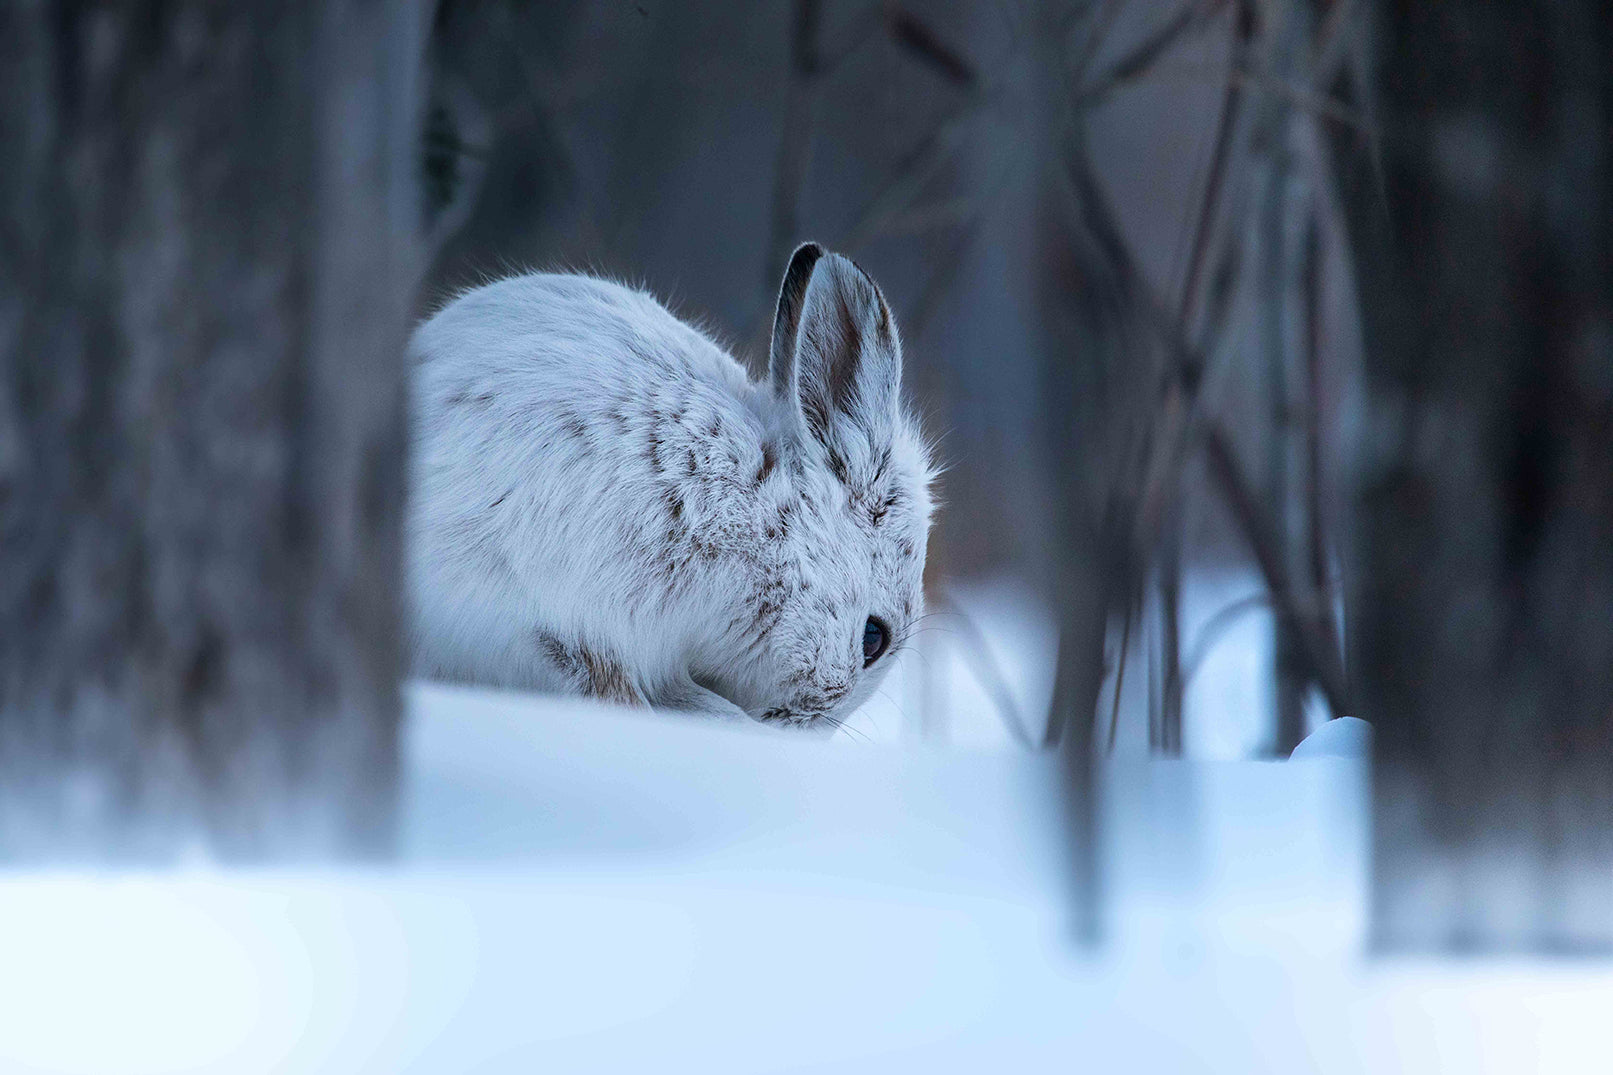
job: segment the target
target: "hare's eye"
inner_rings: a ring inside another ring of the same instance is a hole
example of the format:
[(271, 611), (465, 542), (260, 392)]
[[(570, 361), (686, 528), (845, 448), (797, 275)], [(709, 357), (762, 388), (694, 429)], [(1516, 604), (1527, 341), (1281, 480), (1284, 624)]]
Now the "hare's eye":
[(863, 651), (865, 659), (865, 668), (869, 666), (885, 652), (889, 643), (889, 632), (883, 623), (871, 616), (865, 623), (863, 638)]

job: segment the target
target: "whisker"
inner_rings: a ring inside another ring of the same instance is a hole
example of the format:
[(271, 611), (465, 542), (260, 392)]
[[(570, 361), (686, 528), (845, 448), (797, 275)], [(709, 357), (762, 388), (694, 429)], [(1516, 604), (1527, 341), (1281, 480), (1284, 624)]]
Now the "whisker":
[(941, 617), (962, 618), (963, 613), (948, 609), (940, 609), (927, 612), (911, 621), (914, 624), (921, 623), (927, 620)]
[(837, 731), (843, 731), (852, 736), (860, 736), (863, 742), (868, 743), (872, 743), (866, 734), (848, 726), (846, 722), (825, 714), (820, 718), (830, 723)]
[(876, 694), (884, 699), (897, 709), (904, 723), (911, 724), (911, 717), (907, 712), (904, 705), (895, 698), (886, 692), (885, 688), (881, 687), (876, 690)]
[(932, 626), (909, 630), (909, 638), (920, 634), (935, 633), (942, 634), (952, 637), (958, 637), (958, 632), (948, 628)]
[(912, 648), (904, 645), (899, 647), (896, 652), (909, 652), (916, 658), (922, 662), (926, 673), (932, 673), (935, 667), (932, 661), (933, 654), (927, 653), (924, 649)]
[(849, 736), (856, 736), (869, 746), (873, 746), (874, 738), (872, 736), (851, 723), (849, 719), (840, 721), (840, 728), (844, 728), (845, 732)]

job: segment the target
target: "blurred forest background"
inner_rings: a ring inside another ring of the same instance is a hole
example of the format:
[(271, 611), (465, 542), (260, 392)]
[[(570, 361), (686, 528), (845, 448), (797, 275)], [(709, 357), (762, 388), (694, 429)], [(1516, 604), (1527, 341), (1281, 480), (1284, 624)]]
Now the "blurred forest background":
[(458, 288), (511, 270), (571, 266), (641, 282), (758, 364), (786, 252), (808, 237), (858, 258), (892, 298), (906, 343), (908, 384), (948, 465), (928, 572), (936, 628), (865, 733), (1062, 748), (1078, 789), (1104, 752), (1281, 757), (1327, 717), (1361, 714), (1377, 726), (1378, 926), (1389, 943), (1613, 945), (1613, 163), (1613, 16), (1597, 0), (1477, 0), (1459, 5), (1327, 0), (732, 0), (444, 0), (386, 4), (339, 0), (288, 13), (257, 3), (16, 1), (0, 8), (0, 556), (0, 845), (17, 854), (56, 853), (66, 832), (92, 846), (172, 847), (170, 820), (191, 817), (224, 849), (250, 856), (317, 832), (322, 847), (384, 851), (397, 765), (397, 558), (407, 326)]

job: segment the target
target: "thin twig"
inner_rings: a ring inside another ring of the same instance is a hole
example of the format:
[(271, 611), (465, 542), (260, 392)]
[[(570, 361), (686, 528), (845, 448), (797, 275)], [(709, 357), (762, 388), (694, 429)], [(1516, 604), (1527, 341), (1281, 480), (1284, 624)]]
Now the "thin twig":
[(973, 65), (929, 26), (910, 11), (895, 3), (887, 3), (885, 17), (888, 32), (896, 45), (930, 68), (958, 85), (971, 87), (978, 77)]
[[(1186, 390), (1197, 386), (1186, 384), (1179, 371), (1196, 365), (1177, 318), (1165, 312), (1120, 235), (1117, 224), (1086, 158), (1075, 146), (1066, 155), (1067, 169), (1085, 228), (1113, 270), (1123, 303), (1144, 316), (1165, 346), (1172, 374), (1165, 404), (1170, 409), (1160, 423), (1185, 417), (1191, 398)], [(1161, 717), (1161, 744), (1165, 750), (1180, 749), (1179, 719), (1175, 714), (1179, 678), (1171, 669), (1175, 653), (1171, 608), (1162, 611), (1166, 637), (1165, 697)], [(1159, 547), (1160, 523), (1156, 517), (1145, 531), (1136, 524), (1134, 514), (1129, 520), (1133, 526), (1133, 561), (1146, 561)], [(1161, 491), (1168, 471), (1150, 471), (1145, 490)], [(1177, 601), (1168, 585), (1161, 595), (1173, 608)], [(1168, 503), (1164, 496), (1156, 496), (1156, 504)], [(1141, 532), (1147, 534), (1147, 543), (1136, 539)], [(1145, 457), (1143, 465), (1159, 464)], [(1131, 483), (1121, 483), (1123, 487), (1136, 487)], [(1170, 581), (1167, 572), (1161, 582)], [(1184, 431), (1194, 427), (1184, 424)]]
[(1107, 739), (1106, 753), (1112, 756), (1115, 746), (1118, 721), (1134, 608), (1134, 603), (1128, 601), (1125, 609), (1116, 678)]
[[(836, 47), (818, 45), (818, 0), (797, 0), (796, 41), (809, 34), (814, 42), (808, 62), (800, 48), (793, 50), (795, 72), (786, 108), (785, 137), (776, 174), (773, 231), (764, 283), (769, 297), (783, 269), (798, 230), (798, 203), (805, 172), (805, 137), (791, 137), (810, 126), (806, 113), (811, 98), (794, 90), (795, 84), (820, 80), (853, 53), (882, 18), (894, 36), (906, 33), (905, 45), (916, 49), (925, 33), (930, 43), (946, 51), (935, 34), (915, 28), (918, 24), (894, 5), (877, 4), (865, 9)], [(956, 75), (968, 71), (962, 83), (972, 88), (966, 100), (946, 115), (902, 160), (835, 244), (837, 249), (853, 255), (897, 222), (963, 143), (969, 121), (996, 94), (1001, 78), (984, 84), (962, 55), (951, 53)], [(746, 335), (753, 349), (764, 348), (771, 322), (769, 305), (752, 323), (755, 328)]]
[(1075, 85), (1079, 86), (1085, 79), (1086, 75), (1124, 6), (1126, 0), (1106, 0), (1104, 7), (1098, 16), (1096, 23), (1084, 42), (1082, 51), (1073, 68), (1072, 75)]
[(1159, 729), (1162, 712), (1162, 705), (1160, 697), (1161, 675), (1159, 664), (1159, 647), (1148, 645), (1146, 649), (1148, 656), (1147, 676), (1148, 736), (1148, 745), (1151, 753), (1158, 749), (1160, 740)]
[(1258, 506), (1258, 501), (1224, 430), (1216, 423), (1207, 423), (1205, 445), (1211, 473), (1251, 547), (1279, 617), (1296, 633), (1309, 673), (1336, 714), (1350, 713), (1341, 658), (1330, 616), (1321, 616), (1302, 606), (1287, 569), (1276, 532)]
[(1173, 515), (1170, 531), (1160, 540), (1159, 592), (1161, 608), (1161, 658), (1163, 677), (1159, 735), (1159, 746), (1162, 753), (1173, 757), (1181, 753), (1185, 685), (1181, 659), (1181, 559), (1179, 521)]
[(1329, 95), (1296, 85), (1271, 73), (1250, 67), (1235, 67), (1231, 73), (1231, 78), (1243, 84), (1254, 86), (1266, 92), (1285, 98), (1288, 104), (1303, 112), (1333, 120), (1376, 141), (1379, 133), (1366, 115)]
[(923, 289), (901, 319), (902, 333), (906, 338), (917, 339), (921, 337), (947, 289), (956, 279), (965, 253), (979, 235), (981, 217), (977, 214), (973, 219), (969, 220), (960, 233), (948, 247), (937, 268), (932, 272)]
[(546, 105), (543, 81), (533, 67), (530, 58), (521, 43), (524, 39), (515, 23), (513, 11), (509, 4), (498, 6), (503, 26), (503, 35), (515, 60), (521, 75), (521, 83), (525, 100), (534, 122), (540, 124), (546, 122)]
[[(1201, 199), (1187, 271), (1175, 320), (1165, 339), (1173, 359), (1143, 475), (1133, 538), (1135, 547), (1144, 550), (1155, 548), (1167, 504), (1174, 501), (1187, 448), (1199, 423), (1197, 399), (1205, 364), (1202, 354), (1190, 342), (1194, 337), (1192, 327), (1214, 227), (1232, 158), (1232, 147), (1242, 105), (1242, 82), (1228, 78), (1210, 168)], [(1254, 32), (1254, 15), (1249, 0), (1238, 0), (1235, 26), (1234, 63), (1248, 47)]]
[(1198, 635), (1189, 657), (1183, 663), (1183, 680), (1184, 688), (1204, 662), (1224, 631), (1245, 614), (1256, 609), (1272, 607), (1270, 593), (1260, 592), (1236, 600), (1224, 606), (1211, 615), (1199, 629)]
[[(1328, 575), (1322, 492), (1321, 381), (1321, 313), (1320, 228), (1317, 219), (1317, 208), (1313, 203), (1306, 235), (1304, 282), (1307, 328), (1305, 342), (1307, 406), (1305, 420), (1306, 454), (1305, 495), (1306, 533), (1311, 586), (1319, 596), (1327, 592)], [(1332, 619), (1332, 604), (1330, 600), (1317, 614)], [(1345, 715), (1336, 711), (1331, 714), (1335, 717)]]
[[(1229, 77), (1223, 90), (1223, 99), (1211, 161), (1197, 216), (1187, 273), (1179, 301), (1178, 317), (1184, 337), (1192, 339), (1192, 324), (1213, 228), (1229, 168), (1233, 141), (1241, 109), (1242, 83)], [(1253, 13), (1249, 5), (1240, 0), (1236, 16), (1234, 45), (1234, 66), (1239, 54), (1247, 50), (1253, 34)]]
[[(865, 206), (854, 224), (834, 242), (834, 248), (849, 255), (855, 255), (872, 239), (888, 230), (892, 219), (897, 221), (962, 143), (965, 125), (971, 114), (984, 98), (978, 93), (943, 119), (897, 166), (891, 175)], [(788, 257), (796, 228), (793, 203), (786, 205), (784, 182), (786, 163), (781, 152), (778, 190), (775, 196), (774, 239), (770, 247), (777, 272), (768, 272), (767, 285), (770, 290), (782, 276), (784, 260)], [(769, 306), (752, 319), (753, 329), (747, 334), (748, 350), (765, 352), (768, 334), (772, 327), (771, 310)]]
[(1012, 173), (1011, 169), (1001, 171), (982, 193), (968, 199), (961, 199), (971, 210), (952, 242), (947, 247), (920, 294), (909, 307), (902, 321), (904, 332), (916, 339), (922, 335), (946, 291), (956, 278), (964, 262), (965, 254), (981, 233), (987, 216), (1008, 184)]
[[(1167, 314), (1125, 246), (1089, 165), (1077, 147), (1065, 156), (1085, 224), (1114, 268), (1122, 290), (1153, 325), (1167, 352), (1169, 370), (1155, 435), (1142, 461), (1142, 494), (1133, 514), (1133, 550), (1143, 559), (1158, 548), (1166, 510), (1179, 496), (1180, 474), (1188, 446), (1202, 422), (1197, 396), (1205, 362), (1190, 341), (1190, 325), (1208, 257), (1214, 225), (1232, 155), (1232, 142), (1241, 110), (1242, 82), (1229, 78), (1212, 162), (1195, 231), (1187, 281), (1177, 311)], [(1181, 691), (1179, 627), (1179, 584), (1165, 563), (1161, 578), (1166, 646), (1165, 690), (1160, 718), (1160, 747), (1170, 752), (1179, 752)], [(1235, 65), (1253, 37), (1254, 17), (1251, 3), (1240, 0), (1235, 33)]]
[(880, 230), (883, 234), (892, 235), (903, 234), (907, 235), (920, 234), (940, 229), (969, 224), (978, 214), (979, 208), (973, 196), (958, 196), (916, 205), (894, 212), (882, 222)]
[(865, 7), (832, 41), (820, 41), (819, 56), (821, 70), (826, 72), (836, 70), (866, 43), (878, 38), (877, 27), (884, 14), (884, 3), (873, 3)]
[(809, 159), (819, 76), (821, 68), (817, 39), (821, 0), (796, 0), (792, 25), (790, 73), (786, 90), (786, 107), (775, 177), (772, 218), (763, 284), (769, 294), (783, 275), (788, 258), (799, 236), (799, 205)]
[(911, 204), (916, 196), (937, 174), (962, 144), (967, 125), (979, 103), (979, 97), (971, 100), (948, 115), (911, 151), (900, 161), (887, 181), (867, 204), (853, 225), (844, 234), (837, 245), (841, 249), (854, 253), (883, 230), (891, 217)]
[[(1159, 577), (1162, 624), (1162, 688), (1158, 746), (1168, 754), (1180, 753), (1182, 743), (1182, 709), (1185, 690), (1180, 641), (1180, 553), (1178, 539), (1165, 536), (1165, 527), (1175, 525), (1173, 506), (1179, 501), (1182, 469), (1197, 421), (1197, 397), (1205, 363), (1191, 344), (1203, 282), (1233, 154), (1233, 147), (1242, 111), (1243, 83), (1237, 79), (1227, 78), (1211, 158), (1193, 230), (1186, 275), (1178, 300), (1174, 329), (1170, 335), (1176, 343), (1150, 455), (1143, 469), (1142, 493), (1136, 512), (1133, 540), (1141, 555), (1156, 549), (1161, 558)], [(1235, 14), (1234, 65), (1248, 48), (1255, 27), (1252, 5), (1239, 0)]]
[(970, 616), (954, 601), (943, 595), (937, 599), (957, 621), (958, 626), (966, 636), (961, 651), (981, 685), (990, 695), (1011, 735), (1026, 749), (1036, 749), (1036, 744), (1025, 725), (1006, 679), (990, 651), (984, 634)]
[(1355, 0), (1333, 0), (1318, 37), (1318, 42), (1314, 51), (1313, 71), (1315, 84), (1324, 87), (1330, 86), (1342, 68), (1348, 53), (1351, 32), (1359, 22), (1355, 10)]
[[(1183, 392), (1178, 416), (1183, 436), (1204, 426), (1212, 476), (1217, 480), (1253, 550), (1279, 614), (1297, 628), (1309, 673), (1321, 688), (1336, 713), (1348, 713), (1341, 660), (1331, 621), (1309, 615), (1296, 604), (1296, 596), (1281, 558), (1276, 538), (1234, 456), (1224, 434), (1204, 417), (1196, 405), (1197, 397)], [(1112, 234), (1104, 241), (1105, 206), (1086, 173), (1086, 161), (1074, 158), (1069, 165), (1088, 218), (1124, 284), (1135, 291), (1144, 310), (1156, 308), (1147, 291), (1147, 284), (1123, 247), (1115, 247)], [(1197, 359), (1174, 323), (1166, 323), (1160, 331), (1172, 360), (1179, 368), (1186, 368)]]
[(1156, 61), (1173, 47), (1188, 31), (1203, 28), (1227, 1), (1213, 0), (1207, 4), (1200, 0), (1186, 0), (1174, 15), (1108, 69), (1098, 82), (1078, 92), (1075, 101), (1076, 109), (1089, 109), (1101, 104), (1110, 94), (1151, 70)]

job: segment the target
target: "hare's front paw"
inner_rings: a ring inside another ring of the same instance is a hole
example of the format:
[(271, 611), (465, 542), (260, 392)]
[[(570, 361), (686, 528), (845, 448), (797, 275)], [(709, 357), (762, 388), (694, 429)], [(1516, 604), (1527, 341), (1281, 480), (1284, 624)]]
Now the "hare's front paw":
[(657, 693), (650, 703), (656, 708), (681, 711), (723, 723), (748, 722), (752, 719), (745, 711), (727, 699), (700, 685), (687, 675), (683, 675)]

